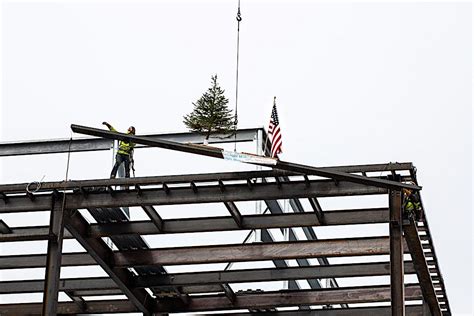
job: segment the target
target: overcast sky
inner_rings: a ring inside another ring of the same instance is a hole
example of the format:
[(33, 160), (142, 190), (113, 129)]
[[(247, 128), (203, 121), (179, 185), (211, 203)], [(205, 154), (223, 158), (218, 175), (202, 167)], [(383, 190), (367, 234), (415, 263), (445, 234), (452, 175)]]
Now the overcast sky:
[[(454, 315), (471, 315), (472, 281), (472, 27), (471, 3), (414, 2), (384, 3), (241, 0), (242, 20), (240, 38), (239, 127), (267, 126), (273, 99), (276, 95), (283, 136), (284, 160), (317, 166), (324, 166), (398, 162), (413, 162), (418, 169), (419, 182), (423, 187), (422, 195), (441, 269)], [(124, 132), (131, 123), (136, 126), (138, 134), (186, 131), (181, 117), (192, 110), (192, 105), (210, 85), (211, 76), (216, 74), (233, 108), (235, 103), (236, 39), (236, 19), (237, 1), (76, 1), (34, 2), (2, 1), (2, 60), (1, 141), (66, 138), (71, 135), (69, 125), (73, 123), (97, 127), (105, 120)], [(1, 158), (1, 183), (33, 181), (45, 177), (45, 181), (64, 179), (64, 154), (51, 157)], [(157, 150), (153, 161), (137, 157), (139, 175), (172, 174), (189, 170), (210, 171), (208, 159), (193, 158), (197, 165), (180, 165), (167, 153)], [(71, 168), (72, 178), (103, 178), (108, 176), (111, 155), (88, 153), (73, 156)], [(183, 162), (190, 157), (178, 155)]]

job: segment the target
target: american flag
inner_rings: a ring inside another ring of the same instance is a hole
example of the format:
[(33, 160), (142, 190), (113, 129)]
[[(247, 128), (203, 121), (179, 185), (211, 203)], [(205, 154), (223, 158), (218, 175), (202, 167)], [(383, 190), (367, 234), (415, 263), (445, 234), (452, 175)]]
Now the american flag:
[(271, 157), (274, 158), (279, 154), (282, 152), (282, 139), (281, 134), (278, 117), (276, 105), (276, 97), (274, 97), (274, 102), (271, 115), (268, 131), (269, 137), (270, 135), (271, 147)]

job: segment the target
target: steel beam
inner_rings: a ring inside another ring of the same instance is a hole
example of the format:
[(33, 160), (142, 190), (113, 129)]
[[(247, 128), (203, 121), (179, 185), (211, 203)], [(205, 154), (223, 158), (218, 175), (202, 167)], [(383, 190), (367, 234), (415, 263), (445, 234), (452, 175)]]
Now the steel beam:
[[(286, 311), (266, 312), (264, 313), (270, 316), (369, 316), (389, 316), (391, 311), (390, 312), (390, 307), (382, 306), (378, 307), (365, 307), (343, 308), (321, 309), (316, 309), (305, 311), (298, 310), (292, 311)], [(422, 312), (422, 305), (411, 305), (407, 307), (407, 316), (420, 316)], [(246, 313), (240, 312), (242, 313), (232, 313), (232, 316), (243, 316), (260, 315), (255, 313), (250, 312)], [(224, 314), (219, 313), (217, 314), (214, 313), (213, 316), (220, 316), (229, 315), (228, 313)]]
[(117, 270), (113, 268), (114, 261), (112, 260), (113, 254), (110, 248), (100, 239), (98, 239), (87, 237), (87, 233), (89, 226), (87, 222), (78, 211), (74, 211), (66, 213), (65, 226), (78, 241), (88, 252), (107, 274), (115, 281), (117, 285), (135, 306), (145, 315), (151, 315), (151, 313), (154, 309), (154, 300), (144, 289), (131, 289), (129, 284), (132, 275), (128, 270), (124, 269)]
[[(341, 256), (357, 256), (389, 254), (389, 237), (372, 237), (368, 238), (342, 239), (290, 242), (282, 242), (271, 244), (226, 245), (170, 248), (143, 250), (134, 250), (113, 253), (118, 267), (137, 265), (141, 264), (145, 265), (150, 264), (170, 265), (179, 264), (192, 264), (216, 262), (264, 260), (279, 259), (313, 258), (320, 256), (334, 257)], [(26, 255), (0, 256), (0, 269), (40, 268), (46, 265), (46, 255)], [(96, 261), (87, 253), (68, 253), (62, 255), (62, 261), (61, 266), (72, 266), (97, 265)], [(193, 254), (200, 255), (192, 259)], [(138, 258), (130, 258), (136, 254)], [(142, 256), (151, 256), (146, 259)], [(236, 255), (229, 256), (232, 252)]]
[[(39, 187), (34, 183), (4, 184), (0, 185), (0, 193), (4, 193), (26, 192), (26, 187), (39, 192), (56, 190), (68, 190), (93, 187), (118, 186), (137, 186), (156, 185), (164, 183), (172, 184), (177, 183), (189, 183), (210, 182), (219, 180), (224, 181), (245, 180), (259, 178), (267, 178), (299, 175), (297, 173), (279, 170), (266, 170), (262, 171), (249, 171), (227, 172), (196, 174), (174, 175), (144, 177), (105, 179), (78, 180), (47, 182), (42, 182)], [(392, 168), (388, 165), (382, 164), (366, 165), (321, 167), (320, 169), (333, 171), (346, 172), (358, 172), (361, 170), (373, 171), (396, 170), (406, 170), (412, 167), (412, 163), (401, 163)], [(0, 194), (0, 199), (4, 198)]]
[[(58, 139), (54, 140), (31, 141), (13, 142), (6, 142), (0, 143), (0, 156), (8, 156), (29, 155), (40, 154), (63, 153), (69, 152), (70, 139)], [(70, 150), (72, 152), (100, 151), (112, 149), (113, 141), (109, 139), (87, 138), (72, 139)], [(143, 135), (142, 137), (152, 140), (162, 140), (183, 143), (194, 143), (198, 144), (203, 142), (203, 137), (196, 133), (186, 132), (184, 133), (173, 133), (149, 135)], [(209, 143), (248, 142), (254, 141), (256, 135), (261, 128), (250, 128), (248, 129), (238, 129), (235, 137), (227, 138), (221, 137), (224, 135), (218, 135), (209, 139)]]
[[(359, 287), (326, 289), (310, 290), (288, 291), (281, 291), (245, 294), (236, 293), (236, 301), (232, 304), (225, 296), (217, 295), (197, 297), (193, 297), (186, 306), (180, 305), (173, 301), (169, 302), (163, 301), (159, 302), (160, 311), (165, 312), (187, 312), (210, 311), (228, 310), (237, 309), (257, 309), (304, 305), (318, 305), (364, 303), (369, 303), (386, 302), (390, 301), (390, 286), (368, 286), (366, 287)], [(406, 290), (408, 300), (418, 300), (422, 297), (420, 287), (416, 285), (407, 285)]]
[(403, 248), (402, 217), (402, 198), (401, 191), (395, 191), (391, 190), (389, 194), (390, 226), (389, 224), (390, 239), (390, 243), (391, 283), (391, 296), (392, 316), (405, 316), (405, 304), (404, 281), (403, 256), (404, 254)]
[(283, 259), (314, 258), (322, 256), (332, 257), (351, 256), (380, 255), (389, 254), (389, 237), (370, 237), (366, 238), (334, 239), (310, 241), (247, 244), (188, 247), (168, 248), (114, 252), (113, 260), (116, 267), (127, 267), (153, 265), (168, 265), (191, 264), (248, 261)]
[[(245, 215), (242, 216), (242, 227), (238, 226), (232, 217), (228, 216), (222, 217), (196, 218), (189, 218), (162, 220), (161, 229), (157, 227), (155, 222), (149, 221), (144, 221), (122, 222), (102, 224), (91, 224), (89, 234), (92, 237), (108, 237), (116, 235), (136, 234), (145, 235), (162, 233), (167, 234), (201, 232), (244, 230), (277, 228), (286, 227), (300, 227), (319, 226), (320, 224), (313, 213), (285, 213), (283, 214)], [(341, 225), (372, 224), (377, 223), (388, 223), (388, 208), (373, 208), (371, 209), (337, 210), (325, 212), (326, 226)], [(48, 226), (37, 226), (35, 227), (12, 227), (10, 234), (0, 235), (0, 242), (43, 240), (48, 238)], [(73, 238), (67, 230), (64, 234), (65, 239)]]
[[(63, 302), (58, 304), (58, 314), (64, 315), (68, 314), (71, 315), (87, 313), (93, 314), (112, 313), (117, 313), (140, 312), (129, 300), (109, 300), (107, 301), (88, 301), (84, 310), (74, 302)], [(0, 309), (2, 312), (2, 316), (24, 316), (37, 315), (41, 313), (41, 304), (35, 303), (24, 303), (20, 304), (0, 304)]]
[[(204, 288), (209, 285), (219, 285), (223, 283), (238, 283), (295, 280), (299, 280), (311, 278), (337, 278), (376, 276), (390, 275), (390, 262), (375, 263), (341, 264), (337, 265), (321, 266), (275, 268), (233, 270), (200, 272), (194, 272), (159, 275), (135, 276), (132, 283), (132, 288), (159, 288), (200, 286)], [(118, 290), (118, 285), (109, 277), (94, 277), (92, 278), (82, 278), (60, 279), (59, 291), (74, 292), (92, 291), (109, 294), (106, 290)], [(0, 294), (27, 293), (43, 292), (44, 288), (44, 280), (20, 280), (0, 282)], [(405, 262), (405, 269), (407, 274), (414, 274), (415, 270), (412, 262)], [(203, 292), (212, 292), (210, 286)]]
[(415, 222), (411, 220), (409, 225), (404, 225), (403, 228), (405, 235), (405, 239), (411, 255), (422, 291), (425, 302), (429, 307), (430, 311), (433, 316), (441, 316), (442, 314), (430, 274), (425, 256)]
[[(149, 205), (147, 206), (143, 206), (142, 208), (151, 220), (155, 227), (159, 233), (163, 232), (163, 220), (161, 217), (153, 207), (154, 206)], [(138, 231), (135, 233), (139, 233), (139, 231)]]
[(45, 277), (42, 315), (44, 316), (57, 315), (58, 295), (59, 281), (60, 275), (62, 251), (64, 227), (64, 195), (53, 195), (53, 201), (50, 214), (49, 236), (47, 248), (46, 268)]
[[(106, 138), (114, 139), (161, 148), (211, 157), (215, 158), (224, 159), (222, 149), (209, 146), (199, 146), (183, 144), (175, 142), (162, 140), (151, 140), (146, 138), (133, 135), (108, 131), (100, 129), (72, 124), (71, 128), (74, 132), (84, 134)], [(377, 179), (336, 171), (331, 171), (304, 165), (276, 160), (276, 164), (273, 168), (287, 171), (296, 172), (302, 174), (311, 174), (323, 177), (334, 179), (341, 181), (346, 181), (388, 189), (397, 189), (408, 188), (414, 190), (422, 190), (419, 186), (381, 179)], [(268, 167), (266, 164), (252, 163), (253, 164)]]
[[(246, 184), (227, 185), (225, 191), (221, 191), (218, 185), (200, 186), (198, 195), (189, 188), (185, 187), (178, 187), (170, 188), (172, 194), (167, 193), (165, 189), (142, 189), (140, 196), (133, 190), (128, 190), (115, 191), (113, 195), (107, 192), (92, 192), (86, 196), (79, 193), (67, 193), (66, 209), (86, 209), (92, 207), (99, 208), (126, 207), (150, 205), (161, 205), (228, 202), (262, 200), (317, 197), (325, 197), (382, 194), (387, 193), (386, 189), (354, 183), (340, 181), (337, 186), (331, 180), (316, 180), (311, 182), (311, 186), (307, 188), (304, 181), (300, 181), (288, 183), (282, 183), (280, 188), (276, 183), (255, 183), (250, 190)], [(0, 203), (0, 213), (39, 211), (49, 210), (51, 203), (51, 195), (38, 194), (33, 201), (25, 195), (10, 196), (8, 204)]]
[[(167, 275), (147, 276), (136, 276), (134, 283), (135, 287), (181, 286), (192, 285), (220, 284), (221, 282), (230, 283), (263, 282), (268, 281), (301, 280), (311, 278), (321, 279), (328, 278), (362, 277), (367, 276), (381, 276), (390, 274), (390, 264), (387, 262), (383, 263), (369, 263), (345, 264), (322, 266), (295, 267), (279, 268), (251, 269), (201, 272), (179, 273)], [(413, 274), (415, 271), (412, 263), (408, 261), (405, 265), (408, 274)], [(8, 285), (5, 285), (5, 291)]]
[[(10, 269), (33, 268), (44, 268), (46, 265), (46, 255), (42, 254), (30, 254), (26, 255), (20, 255), (0, 256), (0, 269)], [(96, 261), (87, 253), (81, 252), (83, 253), (72, 253), (62, 254), (61, 267), (70, 266), (97, 265)]]
[[(58, 309), (61, 314), (68, 315), (87, 313), (95, 314), (112, 313), (125, 313), (138, 312), (135, 306), (126, 300), (111, 300), (109, 301), (88, 301), (85, 310), (83, 310), (73, 302), (66, 302), (60, 303)], [(365, 316), (369, 315), (374, 316), (386, 316), (390, 315), (390, 307), (382, 306), (377, 306), (373, 307), (359, 307), (344, 309), (322, 309), (303, 311), (290, 311), (264, 312), (268, 315), (281, 316)], [(2, 316), (22, 316), (38, 314), (42, 306), (37, 303), (27, 303), (25, 304), (0, 304), (0, 308), (2, 311)], [(407, 316), (418, 316), (422, 314), (422, 309), (421, 305), (411, 305), (407, 307)], [(251, 312), (245, 313), (239, 312), (231, 315), (240, 316), (257, 315)], [(153, 316), (164, 315), (160, 313), (155, 313)], [(229, 314), (212, 314), (220, 316)]]

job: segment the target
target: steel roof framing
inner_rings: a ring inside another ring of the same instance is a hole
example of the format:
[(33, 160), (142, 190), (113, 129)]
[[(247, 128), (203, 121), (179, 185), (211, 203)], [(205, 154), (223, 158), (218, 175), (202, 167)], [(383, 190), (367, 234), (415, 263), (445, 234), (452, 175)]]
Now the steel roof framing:
[[(160, 315), (177, 312), (219, 311), (249, 309), (235, 315), (249, 315), (261, 310), (270, 315), (310, 315), (318, 305), (317, 314), (323, 316), (369, 315), (452, 315), (426, 221), (403, 220), (400, 216), (400, 180), (416, 180), (412, 163), (402, 163), (318, 168), (282, 163), (283, 170), (254, 171), (177, 175), (123, 179), (102, 179), (43, 183), (37, 192), (26, 194), (26, 184), (0, 184), (0, 214), (46, 211), (52, 215), (52, 226), (11, 227), (4, 221), (0, 233), (0, 242), (49, 240), (47, 254), (0, 256), (0, 269), (15, 269), (45, 267), (51, 271), (44, 280), (0, 281), (0, 294), (46, 292), (44, 304), (30, 303), (0, 304), (1, 315), (21, 315), (138, 312), (148, 315)], [(293, 230), (288, 242), (279, 242), (266, 238), (268, 242), (185, 247), (125, 249), (113, 250), (101, 240), (105, 236), (126, 241), (146, 235), (196, 233), (260, 229), (271, 237), (267, 229), (288, 228), (301, 227), (307, 240), (299, 240)], [(321, 226), (356, 225), (382, 224), (391, 226), (390, 236), (324, 239), (317, 239), (313, 228)], [(202, 271), (152, 274), (149, 267), (224, 262), (245, 262), (273, 260), (275, 267), (232, 270)], [(322, 210), (317, 198), (351, 196), (355, 198), (374, 194), (387, 196), (387, 207), (360, 209)], [(77, 210), (103, 210), (108, 212), (125, 206), (140, 206), (150, 218), (146, 221), (104, 222), (88, 223)], [(222, 203), (229, 212), (227, 216), (191, 218), (161, 218), (158, 206), (196, 204), (196, 213), (201, 211), (203, 203)], [(325, 287), (318, 280), (392, 275), (391, 284), (348, 287)], [(107, 273), (108, 277), (59, 279), (59, 265), (52, 262), (61, 262), (61, 266), (100, 265)], [(234, 291), (233, 284), (282, 280), (293, 282), (290, 290), (272, 291)], [(238, 201), (268, 201), (267, 206), (273, 210), (271, 214), (244, 215), (239, 212)], [(68, 140), (56, 147), (47, 142), (27, 144), (31, 153), (60, 152)], [(61, 253), (62, 239), (77, 239), (87, 252), (81, 253)], [(110, 149), (111, 141), (87, 139), (86, 144), (93, 150)], [(109, 300), (89, 301), (87, 296), (124, 294), (128, 300)], [(391, 254), (389, 262), (376, 261), (361, 263), (356, 258)], [(292, 213), (281, 213), (277, 200), (291, 199)], [(0, 155), (16, 155), (28, 152), (10, 143), (3, 148), (11, 150)], [(309, 290), (300, 289), (295, 280), (313, 280), (315, 287)], [(419, 281), (415, 284), (407, 284), (402, 280), (405, 274), (416, 275)], [(57, 292), (65, 292), (74, 302), (57, 302)], [(241, 132), (242, 139), (252, 140), (258, 128)], [(331, 265), (330, 258), (343, 256), (351, 262)], [(167, 146), (186, 137), (176, 134), (164, 141)], [(298, 259), (301, 266), (287, 266), (285, 259)], [(57, 197), (65, 197), (64, 209), (58, 207)], [(279, 311), (275, 309), (292, 306), (299, 311)], [(130, 186), (129, 190), (109, 190), (115, 186)], [(300, 198), (308, 199), (310, 208), (305, 210)], [(372, 303), (372, 307), (353, 307), (357, 303)], [(403, 253), (410, 254), (411, 261), (403, 261)], [(317, 266), (307, 259), (320, 259)], [(163, 143), (162, 138), (147, 141)], [(392, 300), (391, 307), (382, 305)]]

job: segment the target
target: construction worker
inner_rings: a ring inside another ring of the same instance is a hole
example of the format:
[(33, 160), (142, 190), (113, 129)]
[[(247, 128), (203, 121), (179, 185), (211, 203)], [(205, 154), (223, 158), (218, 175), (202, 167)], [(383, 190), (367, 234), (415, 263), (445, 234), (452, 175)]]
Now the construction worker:
[[(421, 220), (421, 201), (418, 192), (413, 192), (412, 190), (408, 189), (403, 189), (404, 197), (403, 201), (403, 205), (404, 215), (409, 218), (414, 217), (417, 221)], [(414, 186), (414, 183), (410, 183), (413, 184)]]
[[(119, 143), (119, 148), (117, 152), (116, 157), (115, 163), (111, 172), (110, 178), (112, 179), (116, 177), (116, 174), (121, 164), (124, 163), (125, 171), (125, 177), (128, 178), (130, 177), (130, 166), (133, 161), (133, 150), (135, 146), (135, 143), (120, 140)], [(110, 131), (117, 132), (117, 130), (107, 122), (103, 122), (102, 124), (107, 126)], [(127, 129), (127, 134), (135, 135), (135, 127), (131, 126)]]

